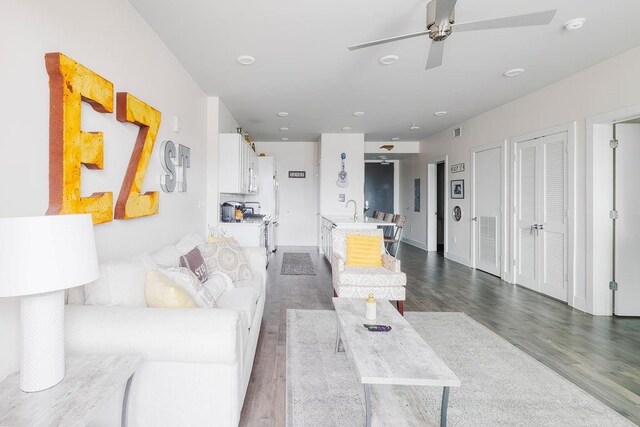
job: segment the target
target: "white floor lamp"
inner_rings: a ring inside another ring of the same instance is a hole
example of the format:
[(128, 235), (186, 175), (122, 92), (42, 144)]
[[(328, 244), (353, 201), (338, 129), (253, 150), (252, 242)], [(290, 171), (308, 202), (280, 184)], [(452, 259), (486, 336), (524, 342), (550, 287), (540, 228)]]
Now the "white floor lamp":
[(0, 218), (0, 297), (21, 297), (21, 356), (20, 389), (26, 392), (35, 392), (49, 388), (59, 383), (65, 376), (64, 326), (64, 290), (91, 282), (99, 275), (92, 220), (89, 214), (14, 218)]

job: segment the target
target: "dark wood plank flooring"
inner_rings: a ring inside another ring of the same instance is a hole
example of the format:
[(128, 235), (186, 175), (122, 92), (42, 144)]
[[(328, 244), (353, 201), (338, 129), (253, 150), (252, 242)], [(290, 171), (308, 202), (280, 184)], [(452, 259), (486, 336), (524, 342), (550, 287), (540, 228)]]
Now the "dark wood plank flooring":
[[(640, 424), (640, 319), (594, 317), (573, 309), (564, 304), (518, 286), (509, 284), (493, 276), (445, 259), (438, 253), (428, 253), (403, 243), (398, 253), (407, 276), (407, 290), (406, 311), (462, 311), (637, 424)], [(251, 378), (243, 408), (240, 424), (244, 426), (285, 426), (286, 372), (286, 309), (332, 309), (332, 293), (330, 266), (314, 247), (281, 247), (269, 265), (265, 312)], [(317, 276), (280, 276), (283, 252), (310, 252), (317, 269)]]

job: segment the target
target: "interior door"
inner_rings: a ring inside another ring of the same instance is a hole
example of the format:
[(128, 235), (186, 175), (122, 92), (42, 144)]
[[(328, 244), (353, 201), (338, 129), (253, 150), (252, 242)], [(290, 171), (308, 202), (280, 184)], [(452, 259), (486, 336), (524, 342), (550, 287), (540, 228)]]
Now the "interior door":
[(516, 282), (521, 285), (539, 291), (538, 281), (539, 257), (535, 226), (537, 222), (538, 206), (538, 148), (535, 139), (517, 144), (516, 151), (516, 235), (515, 243), (516, 271)]
[(476, 268), (497, 276), (501, 276), (501, 234), (502, 226), (501, 222), (502, 186), (502, 147), (497, 147), (481, 151), (474, 153), (474, 202), (475, 208), (473, 217), (475, 238), (475, 264)]
[(378, 211), (388, 213), (395, 213), (394, 204), (394, 163), (389, 162), (385, 164), (379, 163), (367, 162), (365, 165), (365, 200), (367, 204), (367, 216), (371, 216), (372, 211)]
[(541, 173), (542, 183), (539, 187), (541, 191), (540, 198), (540, 213), (537, 234), (539, 240), (540, 278), (540, 292), (563, 301), (567, 301), (567, 163), (567, 133), (561, 133), (536, 140), (539, 145), (539, 153), (542, 157), (541, 162), (542, 169)]
[(640, 169), (637, 164), (640, 157), (640, 124), (617, 124), (617, 138), (619, 142), (616, 155), (616, 208), (618, 215), (616, 222), (616, 240), (615, 261), (616, 275), (615, 279), (618, 284), (615, 301), (615, 314), (622, 316), (640, 316), (640, 197), (638, 197), (638, 188), (640, 188)]

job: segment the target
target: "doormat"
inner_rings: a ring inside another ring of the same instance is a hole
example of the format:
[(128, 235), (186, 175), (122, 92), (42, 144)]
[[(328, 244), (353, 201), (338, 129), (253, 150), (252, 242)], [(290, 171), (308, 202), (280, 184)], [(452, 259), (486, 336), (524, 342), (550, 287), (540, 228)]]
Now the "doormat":
[(309, 253), (299, 253), (284, 253), (281, 271), (281, 275), (317, 275), (316, 270), (310, 255)]

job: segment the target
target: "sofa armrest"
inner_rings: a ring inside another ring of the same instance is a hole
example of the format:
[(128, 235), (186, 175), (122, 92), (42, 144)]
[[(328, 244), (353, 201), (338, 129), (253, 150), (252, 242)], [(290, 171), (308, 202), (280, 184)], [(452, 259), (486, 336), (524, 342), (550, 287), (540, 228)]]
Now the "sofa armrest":
[(266, 249), (263, 247), (242, 247), (246, 259), (249, 266), (251, 270), (258, 271), (262, 272), (262, 271), (266, 270), (267, 262), (267, 258)]
[(344, 271), (345, 267), (345, 262), (343, 258), (333, 252), (332, 257), (332, 261), (331, 265), (332, 273), (332, 281), (334, 285), (340, 284), (340, 274)]
[(182, 309), (176, 308), (138, 308), (83, 305), (67, 305), (65, 309), (65, 340), (67, 350), (71, 353), (98, 354), (136, 354), (155, 361), (191, 362), (233, 364), (239, 361), (242, 339), (239, 313), (235, 310), (195, 308)]
[(383, 267), (390, 270), (394, 272), (401, 272), (401, 261), (396, 258), (386, 253), (382, 253), (382, 261)]

